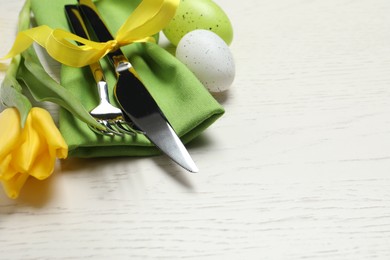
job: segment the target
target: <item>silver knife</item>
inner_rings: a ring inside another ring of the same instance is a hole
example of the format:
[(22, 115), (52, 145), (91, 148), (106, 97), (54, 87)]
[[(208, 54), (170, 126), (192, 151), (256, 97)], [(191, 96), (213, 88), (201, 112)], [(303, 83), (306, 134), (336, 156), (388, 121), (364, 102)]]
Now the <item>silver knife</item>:
[[(123, 110), (134, 125), (141, 130), (152, 143), (179, 165), (191, 172), (197, 172), (198, 168), (194, 162), (183, 144), (153, 98), (143, 84), (130, 70), (132, 66), (119, 47), (118, 49), (107, 54), (110, 61), (114, 67), (117, 75), (117, 82), (114, 90), (116, 99)], [(101, 42), (106, 42), (114, 39), (101, 18), (93, 2), (89, 0), (78, 0), (81, 13), (83, 18), (88, 21), (97, 38)]]

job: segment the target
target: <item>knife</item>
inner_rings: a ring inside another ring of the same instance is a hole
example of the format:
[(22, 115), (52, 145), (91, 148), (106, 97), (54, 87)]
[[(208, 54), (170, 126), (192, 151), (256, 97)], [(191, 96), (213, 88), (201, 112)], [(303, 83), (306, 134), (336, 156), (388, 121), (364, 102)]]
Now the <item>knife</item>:
[[(108, 58), (115, 69), (117, 76), (117, 82), (114, 91), (116, 99), (123, 110), (134, 125), (141, 130), (150, 141), (158, 148), (180, 166), (191, 172), (197, 172), (198, 169), (187, 150), (151, 95), (140, 80), (131, 72), (132, 66), (122, 51), (118, 49), (107, 54)], [(101, 18), (93, 2), (89, 0), (78, 0), (80, 12), (82, 16), (89, 24), (95, 35), (100, 42), (106, 42), (114, 39)]]

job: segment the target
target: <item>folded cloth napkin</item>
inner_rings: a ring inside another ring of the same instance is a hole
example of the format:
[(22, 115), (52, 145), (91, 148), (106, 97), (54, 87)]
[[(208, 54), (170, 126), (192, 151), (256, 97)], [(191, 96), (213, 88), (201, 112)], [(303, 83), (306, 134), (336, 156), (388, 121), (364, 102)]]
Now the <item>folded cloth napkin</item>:
[[(190, 71), (172, 55), (156, 44), (152, 43), (134, 43), (122, 48), (145, 85), (154, 98), (169, 121), (184, 143), (191, 141), (223, 114), (224, 110)], [(91, 131), (87, 125), (75, 117), (65, 109), (61, 109), (59, 118), (60, 130), (69, 147), (69, 156), (80, 157), (135, 156), (144, 156), (158, 154), (159, 150), (143, 135), (139, 133), (135, 136), (113, 137), (99, 135)], [(88, 67), (82, 68), (74, 68), (63, 65), (61, 71), (61, 85), (80, 98), (87, 110), (94, 108), (98, 103), (96, 84)], [(31, 6), (37, 25), (47, 25), (54, 29), (59, 28), (69, 30), (64, 10), (64, 4), (76, 4), (77, 0), (31, 0)], [(95, 3), (113, 35), (140, 2), (139, 0), (130, 1), (116, 0), (100, 0)], [(112, 92), (116, 81), (115, 75), (108, 63), (104, 58), (102, 65), (106, 73), (106, 79), (109, 85), (111, 101), (115, 103)]]

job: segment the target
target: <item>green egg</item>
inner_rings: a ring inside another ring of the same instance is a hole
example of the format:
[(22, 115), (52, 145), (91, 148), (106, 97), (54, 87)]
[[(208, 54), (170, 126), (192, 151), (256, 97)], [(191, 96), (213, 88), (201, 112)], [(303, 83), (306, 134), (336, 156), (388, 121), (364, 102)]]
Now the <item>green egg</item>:
[(203, 29), (212, 31), (221, 37), (228, 45), (232, 42), (233, 36), (233, 29), (230, 21), (228, 17), (222, 9), (217, 4), (210, 0), (181, 0), (180, 4), (173, 19), (163, 31), (165, 35), (172, 44), (176, 46), (184, 35), (196, 29)]

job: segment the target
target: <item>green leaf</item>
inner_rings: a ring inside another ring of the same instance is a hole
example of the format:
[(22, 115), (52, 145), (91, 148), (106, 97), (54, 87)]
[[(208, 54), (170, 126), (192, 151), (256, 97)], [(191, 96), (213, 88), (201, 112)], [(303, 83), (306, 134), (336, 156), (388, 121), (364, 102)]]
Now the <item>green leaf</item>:
[(18, 79), (23, 81), (28, 88), (34, 98), (38, 101), (47, 101), (55, 103), (64, 108), (82, 121), (99, 129), (104, 130), (104, 127), (95, 120), (88, 112), (76, 96), (56, 82), (45, 70), (39, 60), (33, 48), (30, 48), (22, 54), (23, 58), (18, 71)]
[(27, 118), (29, 112), (32, 106), (30, 102), (27, 97), (17, 90), (22, 88), (15, 78), (5, 78), (1, 86), (0, 91), (0, 97), (3, 104), (8, 107), (16, 107), (18, 110), (20, 114), (21, 118), (21, 126), (23, 127)]
[(19, 14), (18, 21), (18, 31), (21, 31), (29, 29), (30, 25), (30, 14), (31, 2), (30, 0), (26, 0)]

